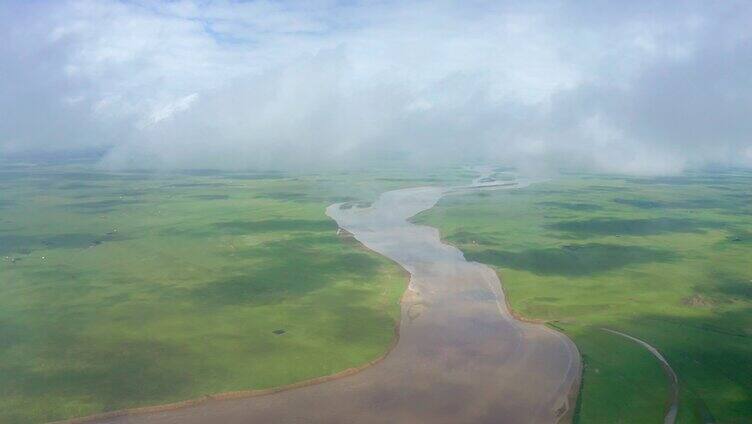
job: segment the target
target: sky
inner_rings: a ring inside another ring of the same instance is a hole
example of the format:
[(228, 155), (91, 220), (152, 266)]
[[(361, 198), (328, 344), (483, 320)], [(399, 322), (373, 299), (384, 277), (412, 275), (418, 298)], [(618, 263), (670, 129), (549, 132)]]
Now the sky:
[(396, 160), (415, 165), (484, 162), (511, 164), (534, 173), (561, 169), (636, 174), (674, 174), (697, 168), (752, 165), (752, 2), (746, 1), (436, 1), (290, 1), (0, 0), (0, 158), (39, 153), (59, 155), (92, 150), (102, 153), (101, 165), (113, 168), (315, 169), (348, 166), (375, 166), (382, 161)]

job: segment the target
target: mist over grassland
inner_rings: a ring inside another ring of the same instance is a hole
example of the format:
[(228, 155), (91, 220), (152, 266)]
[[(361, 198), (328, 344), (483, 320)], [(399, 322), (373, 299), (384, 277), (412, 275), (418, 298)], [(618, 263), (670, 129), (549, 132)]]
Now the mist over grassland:
[(666, 382), (655, 359), (640, 347), (601, 330), (607, 326), (645, 339), (662, 351), (679, 375), (681, 422), (746, 422), (752, 415), (752, 273), (752, 191), (752, 2), (564, 1), (291, 1), (3, 0), (0, 11), (0, 422), (37, 422), (186, 399), (225, 391), (274, 387), (355, 367), (382, 355), (392, 342), (407, 278), (397, 266), (346, 237), (323, 212), (333, 202), (369, 203), (384, 191), (425, 185), (459, 186), (477, 177), (471, 165), (495, 164), (499, 181), (513, 181), (512, 170), (537, 182), (519, 190), (450, 195), (416, 220), (436, 227), (469, 258), (499, 269), (513, 309), (526, 317), (543, 320), (573, 338), (585, 363), (577, 422), (658, 421), (664, 412)]
[(748, 2), (685, 2), (679, 7), (659, 2), (378, 2), (210, 2), (74, 1), (3, 2), (0, 6), (0, 71), (0, 155), (7, 158), (33, 154), (64, 155), (73, 151), (94, 149), (102, 154), (101, 165), (110, 169), (137, 168), (169, 169), (188, 168), (320, 170), (341, 167), (376, 167), (384, 160), (398, 160), (407, 166), (485, 161), (512, 164), (527, 172), (544, 173), (557, 168), (637, 174), (677, 174), (687, 169), (714, 166), (750, 166), (752, 123), (746, 116), (752, 105), (752, 32), (748, 30), (752, 9)]

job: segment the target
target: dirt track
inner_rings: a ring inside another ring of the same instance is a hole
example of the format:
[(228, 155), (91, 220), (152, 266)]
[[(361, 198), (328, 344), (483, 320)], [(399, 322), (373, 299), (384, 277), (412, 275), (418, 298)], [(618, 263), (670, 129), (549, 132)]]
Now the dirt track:
[(563, 335), (542, 325), (517, 321), (509, 314), (496, 272), (484, 265), (466, 261), (460, 251), (441, 242), (437, 229), (408, 223), (407, 218), (433, 206), (447, 190), (429, 187), (387, 192), (369, 208), (331, 206), (326, 213), (366, 246), (398, 262), (411, 274), (410, 286), (403, 300), (399, 342), (384, 360), (357, 373), (333, 380), (265, 395), (233, 399), (203, 401), (193, 405), (163, 411), (102, 417), (92, 421), (102, 423), (405, 423), (551, 423), (571, 420), (580, 374), (580, 358), (574, 344)]
[(640, 339), (625, 333), (605, 328), (602, 330), (622, 336), (635, 342), (646, 348), (660, 363), (667, 377), (669, 385), (669, 393), (666, 413), (664, 417), (664, 424), (674, 424), (678, 413), (679, 390), (678, 377), (666, 359), (655, 347)]

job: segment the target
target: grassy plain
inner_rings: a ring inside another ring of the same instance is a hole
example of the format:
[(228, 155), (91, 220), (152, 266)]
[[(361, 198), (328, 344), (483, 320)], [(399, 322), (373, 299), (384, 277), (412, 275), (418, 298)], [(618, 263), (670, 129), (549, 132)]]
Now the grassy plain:
[(327, 205), (340, 200), (371, 200), (383, 190), (436, 182), (436, 177), (386, 173), (291, 176), (273, 173), (225, 173), (208, 170), (165, 174), (138, 171), (113, 173), (94, 170), (86, 165), (35, 165), (3, 163), (0, 172), (0, 423), (42, 422), (131, 407), (171, 402), (219, 392), (273, 387), (333, 373), (362, 364), (383, 354), (392, 341), (399, 314), (399, 300), (408, 280), (399, 266), (336, 235), (336, 224), (323, 214)]
[(496, 267), (513, 308), (524, 316), (546, 320), (572, 337), (583, 355), (585, 369), (577, 417), (579, 423), (661, 423), (669, 387), (658, 363), (642, 346), (602, 330), (606, 326), (641, 338), (661, 350), (680, 379), (679, 423), (752, 423), (752, 173), (739, 171), (658, 178), (628, 178), (616, 176), (568, 175), (519, 190), (475, 193), (445, 197), (436, 207), (416, 217), (415, 221), (438, 227), (447, 241), (459, 247), (469, 259)]

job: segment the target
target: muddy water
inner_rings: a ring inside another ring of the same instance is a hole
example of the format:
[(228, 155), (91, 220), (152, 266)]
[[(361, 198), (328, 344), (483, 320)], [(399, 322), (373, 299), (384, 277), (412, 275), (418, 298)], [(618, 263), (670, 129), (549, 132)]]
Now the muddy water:
[(515, 321), (507, 310), (497, 274), (485, 265), (466, 261), (460, 251), (441, 242), (437, 229), (408, 223), (408, 218), (433, 206), (448, 190), (429, 187), (387, 192), (368, 208), (331, 206), (326, 213), (369, 248), (398, 262), (412, 274), (409, 288), (403, 299), (399, 342), (383, 361), (356, 374), (327, 382), (268, 395), (229, 400), (213, 400), (191, 407), (155, 413), (119, 417), (103, 422), (136, 423), (550, 423), (568, 420), (574, 407), (573, 397), (580, 374), (580, 359), (573, 343), (559, 333), (540, 325)]

